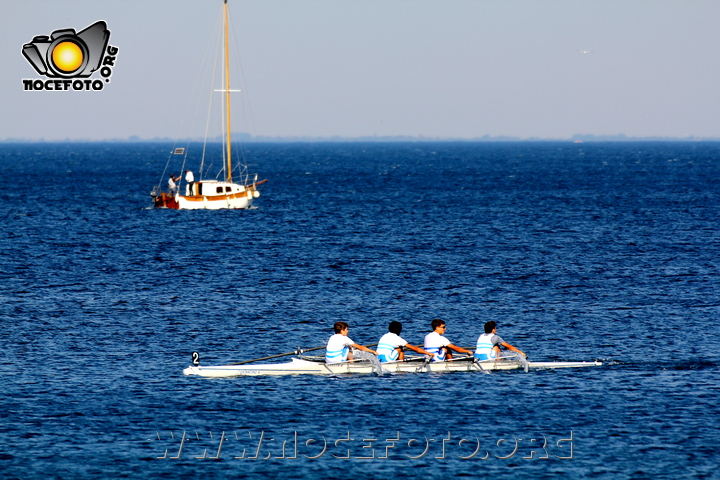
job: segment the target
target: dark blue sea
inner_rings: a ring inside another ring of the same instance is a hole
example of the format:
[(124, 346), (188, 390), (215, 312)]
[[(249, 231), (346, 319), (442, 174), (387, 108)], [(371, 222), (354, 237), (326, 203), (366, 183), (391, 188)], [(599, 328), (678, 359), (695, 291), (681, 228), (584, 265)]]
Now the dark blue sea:
[[(251, 211), (176, 211), (151, 208), (150, 190), (159, 182), (172, 144), (1, 144), (0, 318), (1, 322), (0, 478), (9, 479), (205, 478), (370, 479), (461, 477), (515, 479), (720, 479), (720, 232), (720, 143), (423, 143), (249, 144), (244, 148), (251, 169), (269, 180)], [(498, 322), (498, 334), (537, 361), (602, 360), (603, 367), (522, 372), (270, 377), (211, 379), (183, 376), (193, 350), (200, 352), (202, 365), (221, 364), (323, 345), (337, 320), (350, 322), (350, 337), (358, 343), (375, 344), (393, 319), (404, 323), (403, 338), (419, 345), (434, 317), (447, 321), (447, 335), (456, 345), (473, 346), (486, 320)]]

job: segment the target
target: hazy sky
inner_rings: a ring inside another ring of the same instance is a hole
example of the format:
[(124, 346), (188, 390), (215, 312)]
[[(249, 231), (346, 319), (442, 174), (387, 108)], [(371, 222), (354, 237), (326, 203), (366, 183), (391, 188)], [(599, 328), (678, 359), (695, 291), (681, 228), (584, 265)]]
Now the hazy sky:
[[(622, 0), (229, 0), (234, 34), (242, 65), (243, 93), (234, 130), (262, 136), (413, 136), (467, 138), (504, 135), (520, 137), (567, 138), (574, 134), (720, 137), (720, 27), (720, 1)], [(0, 139), (13, 138), (50, 140), (177, 137), (204, 57), (215, 36), (222, 8), (222, 0), (78, 0), (72, 1), (0, 0), (0, 38), (2, 47)], [(82, 29), (99, 20), (107, 21), (111, 44), (120, 48), (111, 80), (101, 92), (24, 92), (22, 78), (42, 78), (21, 55), (22, 46), (35, 36), (66, 28)], [(205, 119), (206, 110), (189, 116)]]

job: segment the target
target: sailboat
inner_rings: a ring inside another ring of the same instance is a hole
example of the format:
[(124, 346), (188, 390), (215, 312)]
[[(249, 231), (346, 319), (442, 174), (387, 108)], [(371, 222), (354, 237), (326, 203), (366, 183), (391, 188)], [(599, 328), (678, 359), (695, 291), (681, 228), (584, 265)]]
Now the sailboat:
[[(186, 170), (189, 148), (176, 148), (172, 150), (160, 181), (151, 193), (155, 207), (186, 210), (207, 209), (246, 209), (251, 207), (254, 200), (260, 196), (259, 186), (268, 180), (258, 181), (258, 175), (250, 176), (247, 166), (237, 161), (234, 167), (232, 157), (233, 151), (231, 139), (231, 109), (230, 94), (235, 91), (230, 89), (229, 44), (229, 24), (227, 0), (224, 0), (223, 15), (224, 41), (224, 79), (222, 88), (218, 90), (223, 94), (223, 157), (222, 168), (215, 179), (203, 178), (207, 140), (203, 145), (202, 162), (198, 174), (200, 178), (196, 181), (192, 170)], [(170, 165), (180, 163), (175, 159), (180, 155), (182, 176), (166, 176)], [(168, 178), (166, 192), (162, 188), (163, 181)], [(238, 170), (237, 178), (233, 178), (233, 170)]]

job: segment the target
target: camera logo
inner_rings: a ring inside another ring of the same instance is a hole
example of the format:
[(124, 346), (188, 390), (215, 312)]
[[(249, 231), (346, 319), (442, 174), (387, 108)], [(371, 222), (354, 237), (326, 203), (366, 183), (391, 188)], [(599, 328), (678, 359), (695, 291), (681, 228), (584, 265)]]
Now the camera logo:
[(105, 82), (109, 82), (119, 48), (108, 45), (110, 34), (105, 21), (99, 21), (78, 32), (73, 29), (62, 29), (53, 31), (50, 36), (35, 36), (31, 42), (23, 45), (22, 54), (40, 75), (57, 80), (23, 79), (24, 90), (102, 90), (104, 86), (103, 80), (80, 80), (89, 77), (98, 69)]

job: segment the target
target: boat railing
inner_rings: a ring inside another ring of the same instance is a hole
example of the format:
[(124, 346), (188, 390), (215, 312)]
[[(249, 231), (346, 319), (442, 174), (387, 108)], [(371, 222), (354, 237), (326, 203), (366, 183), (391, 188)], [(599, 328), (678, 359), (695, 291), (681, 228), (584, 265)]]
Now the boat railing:
[(325, 355), (309, 356), (303, 355), (299, 355), (298, 358), (304, 360), (314, 362), (323, 362), (324, 364), (325, 359)]

